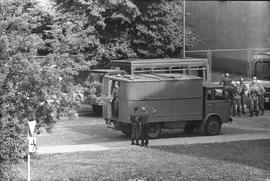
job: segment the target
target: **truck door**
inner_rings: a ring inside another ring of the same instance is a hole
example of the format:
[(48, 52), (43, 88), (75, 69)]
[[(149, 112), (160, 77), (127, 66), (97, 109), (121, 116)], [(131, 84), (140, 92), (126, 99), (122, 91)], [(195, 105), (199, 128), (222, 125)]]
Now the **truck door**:
[[(111, 79), (105, 77), (102, 82), (104, 83), (102, 83), (103, 85), (103, 89), (102, 91), (105, 96), (109, 96), (111, 95), (112, 85), (112, 80), (109, 80)], [(103, 118), (106, 120), (110, 120), (112, 116), (111, 105), (111, 103), (108, 103), (103, 105), (103, 110), (102, 115), (103, 113)]]
[(221, 116), (222, 122), (228, 122), (230, 117), (230, 106), (228, 100), (223, 96), (222, 91), (223, 93), (223, 88), (204, 88), (204, 117), (211, 113), (219, 114)]

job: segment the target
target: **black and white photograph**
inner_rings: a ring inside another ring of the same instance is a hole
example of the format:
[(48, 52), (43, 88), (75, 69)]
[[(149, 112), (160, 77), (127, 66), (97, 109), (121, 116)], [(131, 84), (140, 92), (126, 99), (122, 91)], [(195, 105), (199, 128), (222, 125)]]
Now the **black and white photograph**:
[(270, 1), (212, 0), (0, 0), (0, 181), (270, 181)]

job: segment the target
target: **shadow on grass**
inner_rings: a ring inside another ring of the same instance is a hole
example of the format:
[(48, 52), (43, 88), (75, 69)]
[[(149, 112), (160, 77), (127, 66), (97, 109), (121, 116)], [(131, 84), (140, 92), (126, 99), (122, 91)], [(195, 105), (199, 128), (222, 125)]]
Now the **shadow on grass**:
[(154, 147), (150, 147), (161, 151), (165, 151), (173, 153), (191, 156), (201, 158), (207, 158), (215, 160), (219, 160), (246, 165), (265, 170), (270, 171), (270, 139), (268, 140), (244, 141), (224, 143), (205, 144), (187, 145), (162, 146)]

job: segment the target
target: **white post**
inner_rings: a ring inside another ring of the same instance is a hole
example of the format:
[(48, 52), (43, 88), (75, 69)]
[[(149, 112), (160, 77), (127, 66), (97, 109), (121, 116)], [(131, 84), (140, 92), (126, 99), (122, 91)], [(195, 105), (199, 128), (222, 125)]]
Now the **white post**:
[(186, 51), (185, 53), (185, 33), (186, 35), (185, 30), (185, 13), (186, 15), (185, 10), (186, 9), (185, 5), (186, 7), (185, 0), (183, 0), (183, 58), (187, 57), (185, 55)]
[[(31, 181), (30, 172), (30, 153), (28, 148), (28, 177), (27, 181)], [(28, 143), (29, 141), (29, 134), (28, 136)], [(28, 144), (29, 146), (29, 143)]]

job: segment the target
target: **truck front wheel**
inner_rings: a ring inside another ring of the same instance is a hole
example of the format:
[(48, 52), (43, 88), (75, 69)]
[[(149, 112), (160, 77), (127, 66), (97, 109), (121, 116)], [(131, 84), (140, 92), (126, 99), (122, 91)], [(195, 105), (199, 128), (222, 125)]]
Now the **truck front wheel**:
[(152, 139), (156, 138), (160, 135), (161, 131), (161, 125), (157, 123), (155, 124), (150, 124), (149, 127), (149, 133), (148, 134), (149, 138), (153, 138)]
[(205, 135), (211, 136), (212, 135), (218, 135), (220, 133), (221, 127), (221, 121), (219, 117), (217, 116), (210, 116), (207, 120), (205, 126)]

